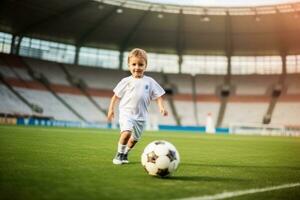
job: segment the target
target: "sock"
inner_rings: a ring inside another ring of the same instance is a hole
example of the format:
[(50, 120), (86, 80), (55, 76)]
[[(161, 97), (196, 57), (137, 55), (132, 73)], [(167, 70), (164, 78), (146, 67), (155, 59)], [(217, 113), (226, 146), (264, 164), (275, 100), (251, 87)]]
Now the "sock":
[(119, 143), (118, 146), (118, 153), (124, 153), (125, 149), (126, 149), (126, 145), (123, 145)]
[(124, 152), (124, 154), (128, 154), (129, 152), (132, 148), (129, 148), (127, 145)]

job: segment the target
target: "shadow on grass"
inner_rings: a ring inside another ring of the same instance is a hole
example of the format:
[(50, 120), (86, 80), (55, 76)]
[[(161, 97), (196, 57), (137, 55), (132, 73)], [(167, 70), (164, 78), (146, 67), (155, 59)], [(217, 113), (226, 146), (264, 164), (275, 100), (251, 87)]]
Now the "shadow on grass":
[(137, 164), (141, 165), (141, 162), (133, 161), (131, 161), (127, 164), (125, 165), (139, 165)]
[(219, 164), (221, 165), (213, 164), (208, 164), (190, 163), (183, 163), (182, 166), (189, 166), (206, 167), (214, 167), (231, 168), (247, 168), (256, 169), (254, 168), (263, 169), (281, 169), (288, 170), (286, 169), (293, 170), (300, 170), (300, 167), (288, 166), (264, 166), (246, 165), (225, 165)]
[[(300, 167), (292, 166), (266, 166), (248, 165), (231, 165), (215, 164), (211, 164), (193, 163), (180, 163), (180, 168), (186, 166), (206, 167), (214, 167), (231, 168), (247, 168), (256, 169), (254, 168), (263, 169), (276, 169), (293, 170), (300, 170)], [(130, 162), (129, 165), (138, 165), (142, 163), (135, 161), (134, 161), (132, 162)]]
[(245, 182), (250, 180), (243, 179), (231, 178), (219, 177), (201, 176), (170, 176), (172, 177), (167, 177), (163, 179), (170, 180), (174, 180), (187, 181), (208, 182), (241, 182)]

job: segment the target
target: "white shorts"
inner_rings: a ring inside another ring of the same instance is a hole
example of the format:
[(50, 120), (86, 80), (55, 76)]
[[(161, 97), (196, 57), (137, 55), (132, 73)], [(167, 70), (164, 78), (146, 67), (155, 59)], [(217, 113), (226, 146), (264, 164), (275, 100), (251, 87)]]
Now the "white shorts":
[(125, 131), (130, 131), (132, 132), (132, 136), (136, 142), (137, 141), (141, 138), (141, 136), (143, 131), (146, 123), (145, 121), (139, 121), (137, 120), (125, 119), (123, 117), (122, 121), (120, 118), (119, 122), (120, 126), (120, 131), (121, 133)]

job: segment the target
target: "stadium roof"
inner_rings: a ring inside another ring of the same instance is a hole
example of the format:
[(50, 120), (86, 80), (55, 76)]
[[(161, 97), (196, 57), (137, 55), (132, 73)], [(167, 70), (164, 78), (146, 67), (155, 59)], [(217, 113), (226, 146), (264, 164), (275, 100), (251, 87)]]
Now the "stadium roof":
[(89, 0), (48, 0), (44, 1), (36, 0), (2, 0), (0, 4), (0, 31), (20, 36), (25, 36), (71, 44), (79, 47), (86, 46), (98, 48), (113, 49), (123, 51), (135, 47), (141, 47), (154, 52), (182, 54), (242, 55), (262, 55), (279, 54), (283, 52), (290, 54), (300, 54), (300, 3), (281, 4), (276, 6), (242, 7), (228, 8), (169, 5), (164, 5), (156, 3), (128, 0), (99, 0), (95, 1)]
[(241, 0), (183, 0), (185, 1), (179, 0), (138, 0), (141, 1), (153, 3), (170, 4), (176, 5), (191, 6), (192, 6), (221, 7), (242, 7), (257, 6), (276, 5), (281, 4), (294, 3), (298, 1), (299, 0), (253, 0), (249, 1)]

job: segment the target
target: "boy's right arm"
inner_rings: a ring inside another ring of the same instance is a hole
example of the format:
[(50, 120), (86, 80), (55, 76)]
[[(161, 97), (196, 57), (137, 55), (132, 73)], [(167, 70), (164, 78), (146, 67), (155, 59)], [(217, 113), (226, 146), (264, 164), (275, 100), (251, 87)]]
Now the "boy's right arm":
[(110, 104), (107, 115), (107, 119), (110, 123), (113, 119), (114, 117), (114, 110), (116, 102), (120, 99), (115, 95), (113, 95), (113, 98), (112, 96)]

